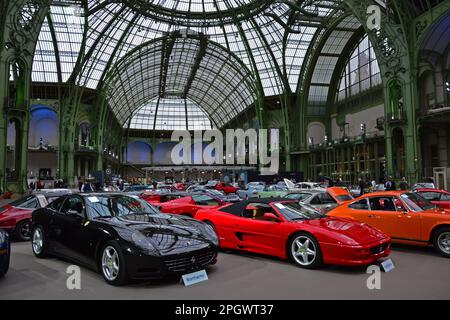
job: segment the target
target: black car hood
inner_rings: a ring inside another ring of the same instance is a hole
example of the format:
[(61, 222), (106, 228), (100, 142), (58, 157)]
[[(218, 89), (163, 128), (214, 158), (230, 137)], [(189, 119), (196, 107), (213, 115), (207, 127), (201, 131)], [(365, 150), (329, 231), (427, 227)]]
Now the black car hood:
[(203, 225), (199, 222), (192, 219), (164, 214), (150, 215), (130, 215), (122, 217), (113, 218), (109, 220), (109, 224), (115, 227), (122, 235), (132, 240), (132, 233), (139, 232), (146, 237), (153, 247), (162, 253), (166, 254), (180, 248), (193, 247), (205, 247), (210, 245), (211, 241), (206, 237)]

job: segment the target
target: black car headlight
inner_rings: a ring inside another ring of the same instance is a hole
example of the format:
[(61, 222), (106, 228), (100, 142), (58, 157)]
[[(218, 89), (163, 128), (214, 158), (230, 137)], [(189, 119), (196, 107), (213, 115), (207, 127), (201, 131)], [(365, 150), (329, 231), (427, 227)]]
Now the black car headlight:
[(151, 241), (143, 234), (141, 232), (137, 231), (132, 234), (132, 240), (135, 245), (140, 248), (146, 250), (144, 251), (155, 252), (156, 250)]
[(206, 224), (204, 230), (205, 228), (205, 234), (208, 240), (209, 240), (215, 244), (217, 246), (219, 246), (219, 240), (217, 235), (213, 227), (208, 224)]

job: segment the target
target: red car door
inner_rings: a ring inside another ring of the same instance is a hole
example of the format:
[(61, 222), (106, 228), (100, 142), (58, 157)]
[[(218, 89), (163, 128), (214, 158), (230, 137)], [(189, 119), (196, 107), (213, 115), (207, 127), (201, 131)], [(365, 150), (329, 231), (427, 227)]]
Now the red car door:
[(268, 254), (278, 256), (285, 251), (285, 247), (286, 239), (282, 236), (282, 232), (284, 223), (266, 220), (264, 218), (264, 213), (272, 213), (277, 216), (279, 216), (271, 206), (266, 204), (250, 204), (242, 217), (236, 217), (235, 222), (236, 236), (239, 241), (239, 248), (259, 253)]

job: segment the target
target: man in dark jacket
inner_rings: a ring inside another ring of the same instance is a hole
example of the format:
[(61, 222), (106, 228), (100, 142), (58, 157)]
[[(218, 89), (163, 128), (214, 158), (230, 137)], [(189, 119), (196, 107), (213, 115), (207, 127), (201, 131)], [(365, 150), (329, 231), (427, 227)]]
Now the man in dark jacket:
[(396, 190), (396, 186), (394, 181), (393, 180), (392, 176), (391, 175), (387, 181), (386, 180), (385, 186), (385, 190), (388, 191), (394, 191)]
[(366, 186), (366, 182), (362, 179), (359, 179), (360, 197), (361, 195), (362, 197), (365, 193)]

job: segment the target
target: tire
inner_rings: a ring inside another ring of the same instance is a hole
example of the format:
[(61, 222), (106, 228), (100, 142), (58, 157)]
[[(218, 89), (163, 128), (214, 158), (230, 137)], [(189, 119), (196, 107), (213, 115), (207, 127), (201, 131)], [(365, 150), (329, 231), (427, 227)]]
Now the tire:
[(444, 227), (439, 229), (434, 233), (432, 241), (434, 247), (442, 256), (446, 258), (450, 258), (450, 227)]
[(124, 256), (119, 244), (115, 241), (108, 241), (105, 245), (100, 252), (98, 259), (98, 268), (104, 279), (107, 283), (113, 286), (122, 286), (128, 283), (128, 278), (126, 265)]
[[(287, 248), (288, 257), (298, 266), (305, 269), (316, 269), (323, 265), (322, 253), (318, 242), (311, 234), (303, 232), (299, 232), (294, 235), (289, 242)], [(303, 245), (300, 248), (298, 244)]]
[(48, 255), (48, 245), (46, 240), (44, 231), (42, 227), (38, 225), (38, 226), (34, 227), (33, 229), (31, 238), (32, 250), (35, 256), (39, 258), (46, 258)]
[(20, 222), (16, 225), (16, 226), (14, 234), (15, 238), (20, 241), (30, 241), (31, 239), (31, 234), (32, 234), (30, 229), (31, 227), (31, 221), (29, 220), (24, 220)]

